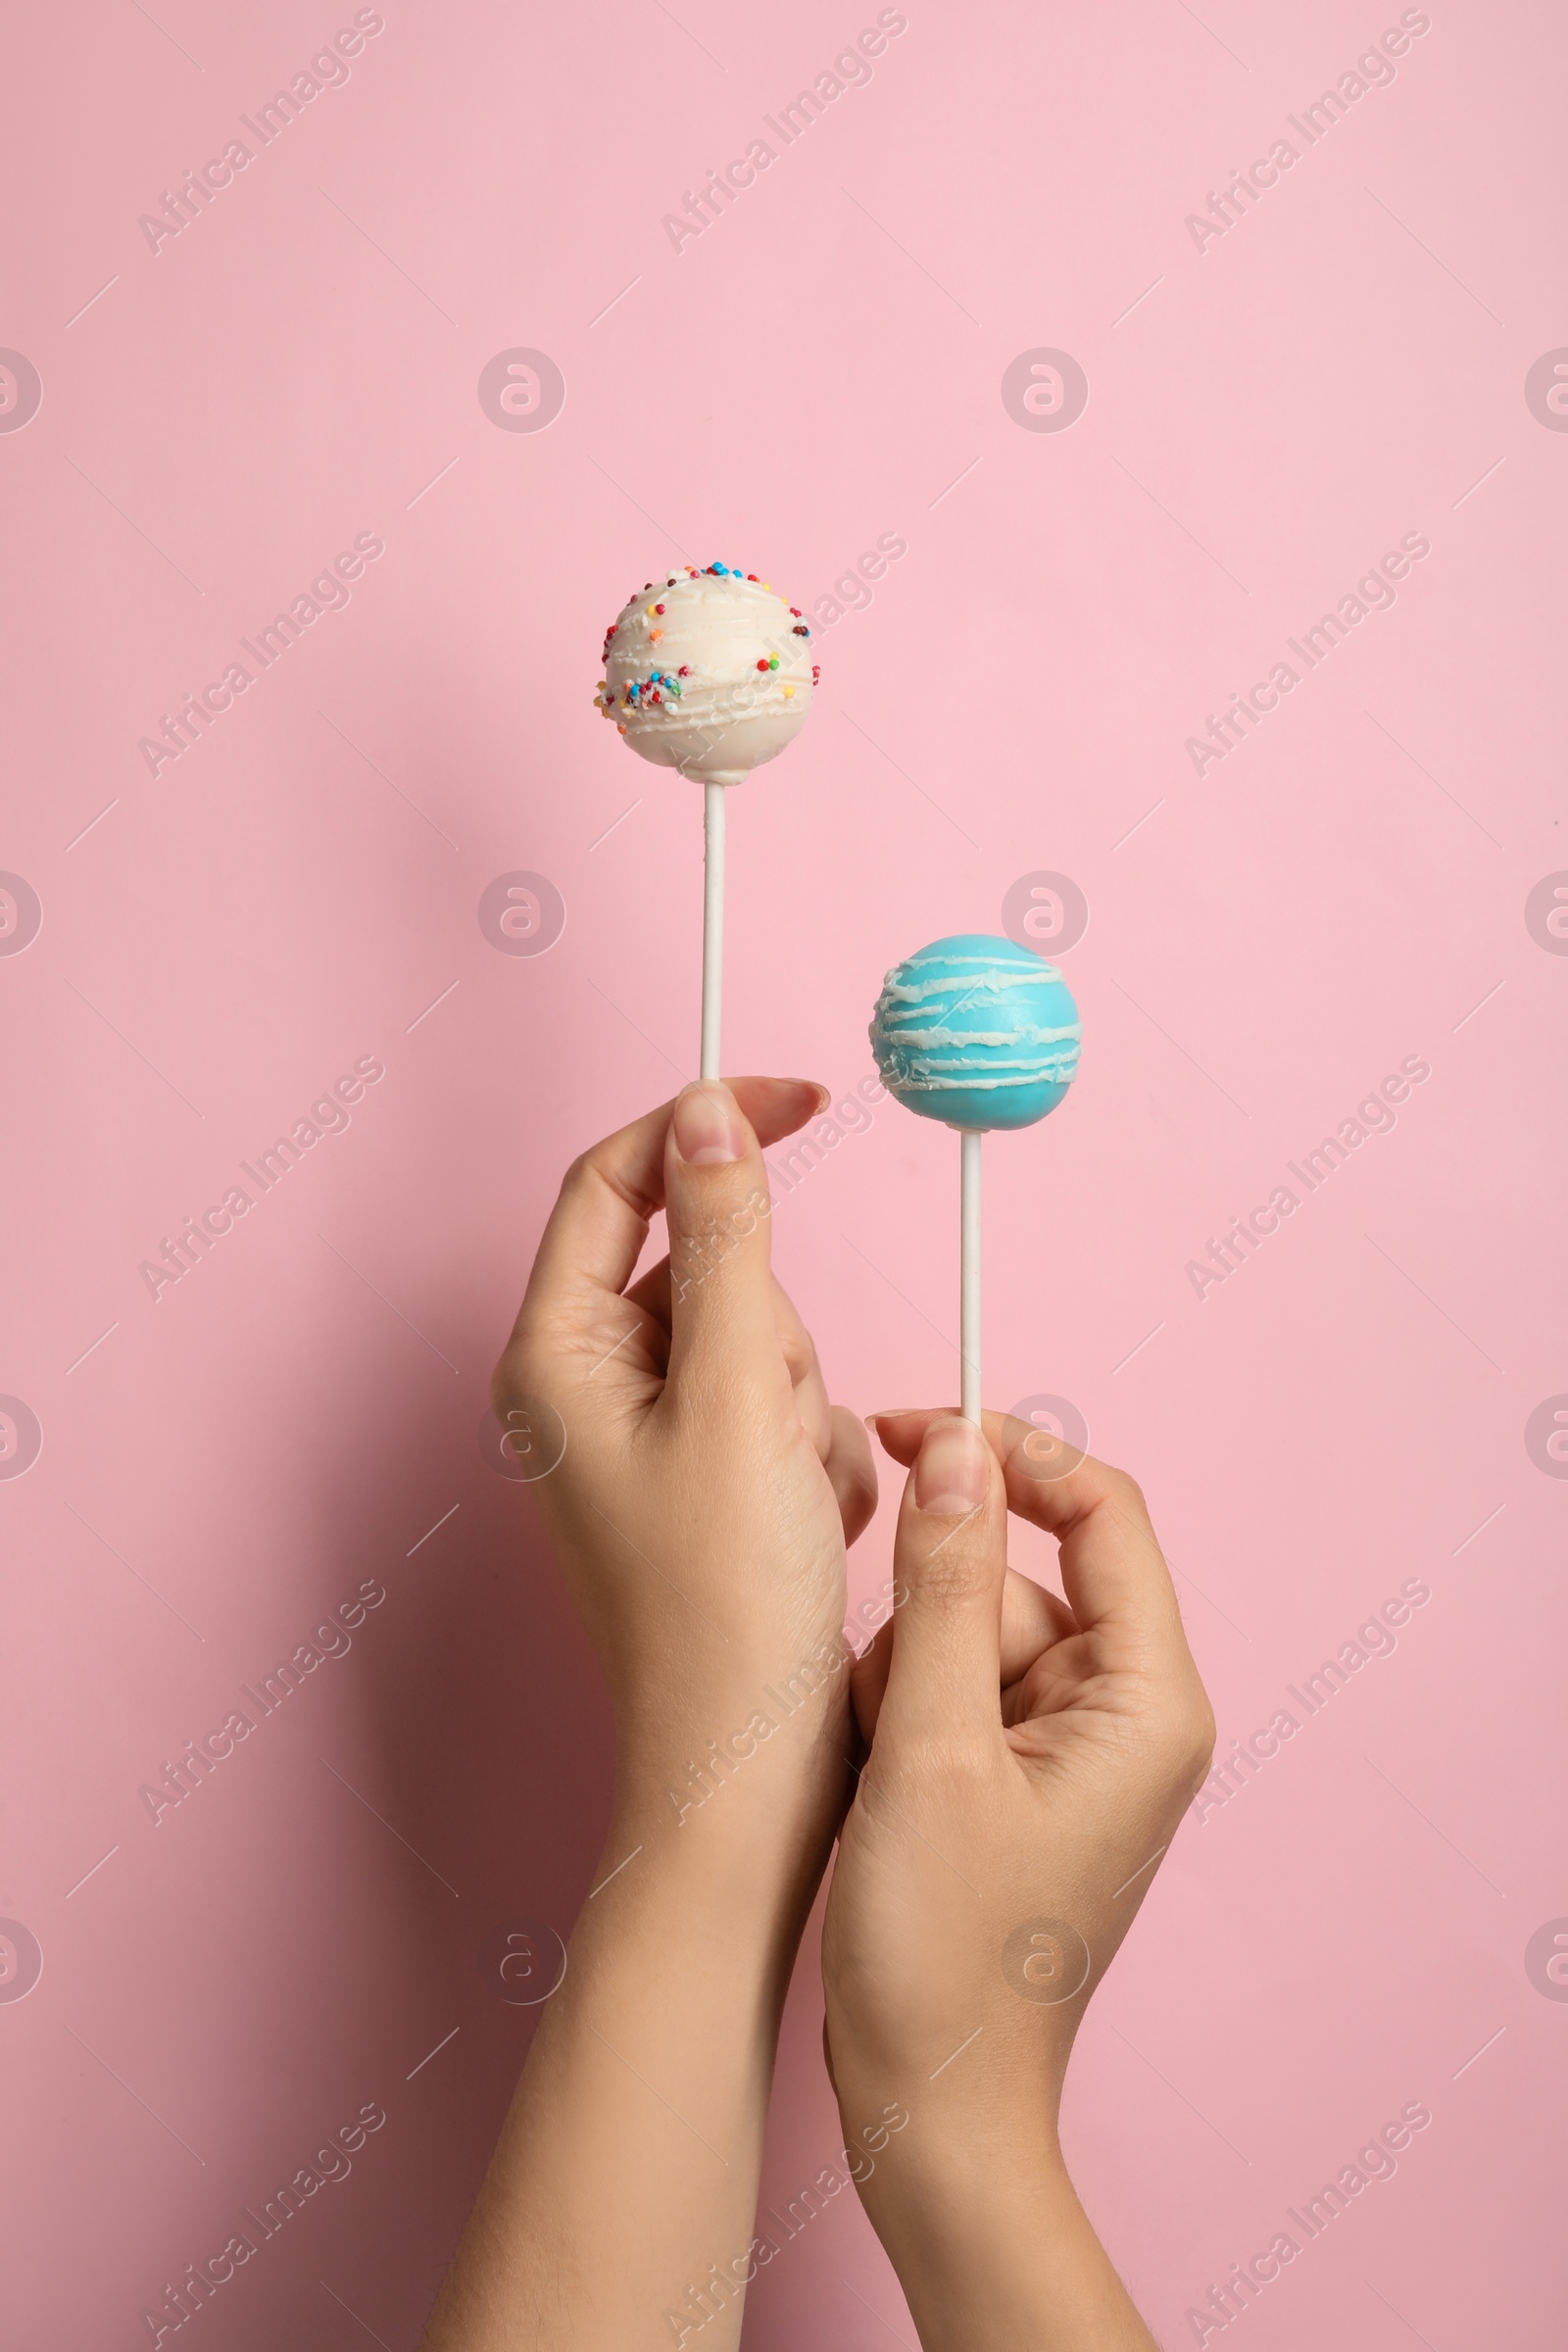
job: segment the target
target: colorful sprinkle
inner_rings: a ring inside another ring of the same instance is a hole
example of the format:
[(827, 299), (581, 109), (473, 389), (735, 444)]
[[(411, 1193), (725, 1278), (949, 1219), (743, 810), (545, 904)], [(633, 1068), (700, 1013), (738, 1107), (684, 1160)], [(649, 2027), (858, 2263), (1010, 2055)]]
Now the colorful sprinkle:
[[(699, 674), (693, 664), (683, 662), (675, 674), (651, 667), (641, 678), (612, 684), (607, 675), (592, 698), (606, 715), (628, 721), (634, 713), (648, 713), (656, 705), (664, 710), (682, 698), (683, 684)], [(655, 649), (666, 640), (667, 631), (661, 625), (669, 612), (659, 588), (651, 581), (644, 584), (644, 592), (654, 600), (639, 609), (635, 596), (604, 632), (604, 659), (607, 666), (632, 653), (634, 620), (641, 620), (643, 629), (635, 634), (635, 642)], [(770, 596), (775, 593), (767, 580), (735, 564), (716, 560), (704, 567), (688, 564), (667, 575), (662, 587), (669, 589), (710, 577), (759, 587)], [(800, 607), (787, 606), (795, 638), (808, 641), (812, 633)], [(756, 659), (755, 674), (764, 677), (785, 667), (779, 654)], [(796, 700), (796, 685), (779, 680), (783, 699)], [(813, 686), (819, 681), (819, 666), (813, 663), (810, 675)]]

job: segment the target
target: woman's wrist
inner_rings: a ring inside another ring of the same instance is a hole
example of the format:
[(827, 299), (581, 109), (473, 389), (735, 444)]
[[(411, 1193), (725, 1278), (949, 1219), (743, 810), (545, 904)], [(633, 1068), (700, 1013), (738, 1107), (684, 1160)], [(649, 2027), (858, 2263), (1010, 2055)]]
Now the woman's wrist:
[(862, 2199), (898, 2275), (926, 2352), (1152, 2352), (1152, 2343), (1078, 2200), (1054, 2133), (1036, 2132), (1028, 2145), (1010, 2146), (1004, 2156), (981, 2156), (972, 2148), (919, 2149), (917, 2114), (912, 2113), (906, 2140), (861, 2188)]
[[(811, 1858), (813, 1889), (846, 1802), (852, 1741), (846, 1678), (806, 1690), (759, 1679), (756, 1686), (654, 1713), (645, 1704), (618, 1724), (613, 1827), (607, 1843), (608, 1869), (639, 1843), (652, 1852), (731, 1843), (769, 1873)], [(619, 1853), (609, 1852), (616, 1838), (623, 1839)]]
[(763, 1837), (758, 1823), (715, 1799), (681, 1822), (649, 1806), (662, 1792), (666, 1750), (623, 1757), (625, 1780), (556, 1993), (547, 2005), (472, 2230), (479, 2247), (506, 2245), (506, 2288), (492, 2332), (479, 2332), (460, 2269), (430, 2340), (444, 2352), (495, 2352), (524, 2340), (546, 2352), (612, 2352), (703, 2324), (712, 2352), (733, 2352), (740, 2329), (744, 2256), (752, 2238), (764, 2119), (778, 2028), (796, 1951), (832, 1834), (818, 1835), (815, 1861), (804, 1862), (793, 1829)]

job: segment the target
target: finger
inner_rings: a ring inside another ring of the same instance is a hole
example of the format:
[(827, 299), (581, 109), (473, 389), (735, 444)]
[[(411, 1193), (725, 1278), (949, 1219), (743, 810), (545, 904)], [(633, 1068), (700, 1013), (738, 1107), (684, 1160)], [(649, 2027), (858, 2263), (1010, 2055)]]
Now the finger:
[(895, 1636), (895, 1621), (891, 1616), (881, 1626), (870, 1643), (851, 1669), (850, 1684), (852, 1705), (860, 1738), (868, 1749), (871, 1744), (886, 1690)]
[(833, 1411), (812, 1340), (792, 1301), (775, 1275), (770, 1277), (775, 1336), (795, 1392), (796, 1410), (821, 1460), (826, 1464), (833, 1442)]
[[(782, 1352), (797, 1391), (814, 1375), (821, 1381), (814, 1346), (792, 1300), (774, 1276), (773, 1280), (776, 1328)], [(627, 1303), (640, 1307), (669, 1333), (672, 1320), (669, 1257), (664, 1255), (622, 1294)]]
[[(803, 1426), (825, 1465), (835, 1443), (834, 1414), (812, 1342), (793, 1303), (775, 1276), (772, 1280), (776, 1334), (782, 1357), (795, 1391), (796, 1406)], [(623, 1293), (625, 1302), (642, 1310), (655, 1323), (667, 1348), (672, 1321), (669, 1258), (665, 1255)], [(864, 1476), (855, 1482), (858, 1490), (868, 1478), (871, 1503), (847, 1540), (853, 1543), (875, 1504), (876, 1479), (863, 1424), (851, 1415), (858, 1457), (863, 1457)]]
[[(897, 1408), (867, 1415), (867, 1424), (887, 1452), (905, 1468), (912, 1467), (927, 1428), (935, 1418), (958, 1414), (959, 1408), (956, 1403), (924, 1408)], [(983, 1415), (983, 1423), (997, 1420), (996, 1415)]]
[(719, 1395), (728, 1403), (740, 1399), (755, 1383), (775, 1384), (785, 1377), (769, 1258), (771, 1199), (759, 1140), (736, 1097), (718, 1080), (690, 1086), (676, 1099), (664, 1145), (664, 1198), (670, 1249), (671, 1337), (668, 1400), (678, 1404), (681, 1391), (696, 1382), (706, 1410)]
[(874, 1515), (878, 1496), (877, 1473), (863, 1422), (844, 1407), (831, 1407), (830, 1412), (830, 1442), (823, 1463), (838, 1503), (847, 1545), (853, 1545)]
[[(1009, 1566), (1004, 1584), (999, 1647), (999, 1682), (1004, 1693), (1025, 1677), (1043, 1652), (1078, 1630), (1066, 1603)], [(883, 1624), (851, 1672), (851, 1692), (857, 1720), (862, 1739), (870, 1744), (888, 1680), (895, 1635), (893, 1618)]]
[(901, 1596), (881, 1715), (883, 1730), (948, 1737), (957, 1725), (1000, 1730), (1000, 1629), (1005, 1566), (1005, 1501), (1000, 1464), (980, 1430), (956, 1415), (938, 1415), (928, 1423), (906, 1489), (895, 1544), (894, 1574)]
[(1009, 1567), (1004, 1588), (1000, 1642), (1000, 1676), (1004, 1689), (1017, 1682), (1047, 1649), (1080, 1629), (1065, 1602), (1030, 1578)]
[[(665, 1146), (675, 1103), (668, 1101), (584, 1152), (568, 1171), (539, 1246), (523, 1308), (568, 1309), (584, 1293), (620, 1295), (634, 1270), (652, 1218), (665, 1202)], [(733, 1098), (748, 1117), (758, 1143), (767, 1145), (796, 1130), (827, 1104), (827, 1091), (811, 1082), (749, 1076), (733, 1081)]]
[(639, 1307), (660, 1325), (667, 1338), (670, 1326), (669, 1282), (669, 1261), (666, 1253), (622, 1293), (627, 1303)]
[[(1185, 1645), (1174, 1588), (1152, 1526), (1142, 1493), (1129, 1475), (1067, 1446), (1061, 1454), (1068, 1466), (1057, 1475), (1050, 1474), (1055, 1455), (1048, 1449), (1043, 1476), (1038, 1432), (1012, 1416), (989, 1412), (983, 1417), (987, 1435), (1003, 1463), (1008, 1509), (1058, 1539), (1064, 1592), (1080, 1631), (1110, 1631), (1143, 1643)], [(905, 1463), (914, 1458), (933, 1413), (925, 1409), (875, 1416), (878, 1437), (893, 1458)]]

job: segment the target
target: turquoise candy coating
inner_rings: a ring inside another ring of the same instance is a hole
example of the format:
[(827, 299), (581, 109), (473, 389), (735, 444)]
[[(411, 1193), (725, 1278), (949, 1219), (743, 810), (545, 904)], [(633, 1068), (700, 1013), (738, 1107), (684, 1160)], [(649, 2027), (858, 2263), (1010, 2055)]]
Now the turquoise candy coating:
[(1004, 937), (959, 935), (935, 941), (888, 972), (868, 1032), (879, 1070), (890, 1093), (916, 1113), (966, 1130), (1016, 1129), (1034, 1123), (1058, 1106), (1078, 1069), (1081, 1030), (1076, 1004), (1059, 971), (1031, 951)]

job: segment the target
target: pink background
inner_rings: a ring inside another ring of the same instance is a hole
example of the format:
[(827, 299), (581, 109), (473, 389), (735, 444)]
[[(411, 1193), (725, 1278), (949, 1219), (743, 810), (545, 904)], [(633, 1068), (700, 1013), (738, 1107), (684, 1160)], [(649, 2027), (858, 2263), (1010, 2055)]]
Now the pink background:
[[(943, 931), (991, 928), (1020, 875), (1065, 872), (1093, 910), (1064, 963), (1087, 1029), (1082, 1078), (1058, 1117), (989, 1152), (988, 1398), (1065, 1396), (1152, 1497), (1228, 1749), (1413, 1577), (1432, 1599), (1238, 1795), (1186, 1824), (1079, 2043), (1067, 2126), (1084, 2196), (1160, 2338), (1409, 2102), (1433, 2115), (1398, 2163), (1224, 2331), (1275, 2350), (1555, 2343), (1567, 2007), (1527, 1944), (1567, 1911), (1561, 1739), (1563, 1484), (1525, 1447), (1527, 1416), (1568, 1386), (1560, 1271), (1562, 962), (1525, 897), (1568, 861), (1561, 822), (1563, 437), (1523, 396), (1527, 369), (1566, 340), (1559, 119), (1568, 26), (1552, 7), (1434, 0), (1429, 32), (1245, 217), (1200, 251), (1185, 220), (1399, 18), (1392, 6), (929, 7), (719, 219), (676, 254), (661, 220), (875, 20), (870, 5), (405, 8), (192, 224), (152, 251), (137, 221), (353, 18), (350, 7), (102, 1), (17, 19), (1, 166), (12, 243), (0, 338), (39, 370), (43, 406), (1, 443), (12, 714), (0, 863), (38, 893), (42, 931), (0, 964), (8, 1144), (0, 1387), (38, 1416), (42, 1454), (0, 1488), (7, 1681), (0, 1911), (39, 1940), (42, 1978), (0, 2013), (7, 2337), (43, 2347), (145, 2343), (141, 2313), (368, 2101), (387, 2123), (192, 2325), (213, 2347), (413, 2345), (479, 2177), (532, 2026), (480, 1977), (485, 1936), (515, 1915), (570, 1928), (609, 1800), (606, 1706), (521, 1489), (480, 1457), (486, 1384), (564, 1162), (692, 1072), (699, 949), (699, 796), (630, 758), (590, 709), (602, 629), (627, 593), (673, 560), (739, 562), (813, 604), (885, 533), (907, 549), (821, 639), (822, 692), (807, 734), (732, 804), (728, 1065), (857, 1083), (884, 966)], [(884, 1104), (778, 1201), (776, 1250), (842, 1397), (861, 1410), (956, 1391), (952, 1139)], [(913, 2334), (889, 2266), (848, 2194), (763, 2275), (747, 2343), (864, 2352)], [(362, 1055), (385, 1065), (351, 1116), (156, 1302), (137, 1269)], [(205, 1787), (154, 1825), (138, 1792), (366, 1579), (387, 1597)], [(1184, 745), (1409, 532), (1432, 552), (1241, 747), (1198, 775)], [(1185, 1268), (1408, 1055), (1432, 1076), (1239, 1271), (1199, 1298)], [(150, 773), (137, 745), (363, 532), (385, 553), (181, 758)], [(787, 2019), (763, 2194), (786, 2197), (837, 2152), (809, 1943)], [(486, 885), (518, 868), (550, 877), (568, 917), (548, 955), (498, 954), (475, 917)], [(546, 431), (500, 430), (476, 397), (481, 368), (517, 346), (549, 354), (567, 395)], [(1000, 396), (1004, 368), (1042, 346), (1079, 361), (1090, 402), (1066, 432), (1023, 430)], [(885, 1573), (887, 1509), (853, 1563), (857, 1598)]]

